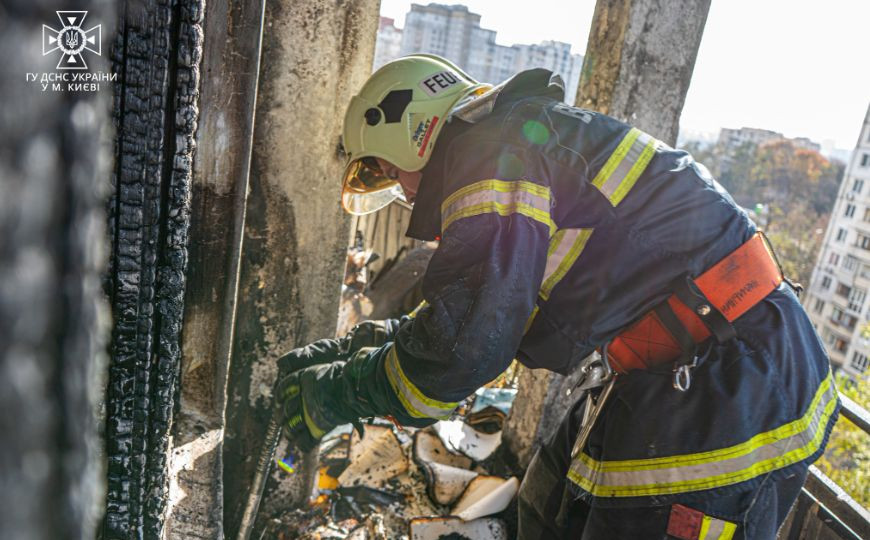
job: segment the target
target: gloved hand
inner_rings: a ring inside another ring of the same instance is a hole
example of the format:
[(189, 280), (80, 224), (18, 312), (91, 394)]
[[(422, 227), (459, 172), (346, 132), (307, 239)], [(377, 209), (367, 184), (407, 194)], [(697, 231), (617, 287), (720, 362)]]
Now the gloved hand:
[[(314, 416), (318, 418), (319, 423), (315, 423), (310, 412), (311, 406), (306, 404), (303, 392), (303, 382), (308, 385), (320, 375), (331, 368), (332, 364), (321, 364), (292, 372), (279, 381), (277, 398), (281, 400), (284, 420), (284, 435), (301, 449), (306, 452), (314, 448), (325, 434), (339, 423), (324, 422), (324, 415), (319, 410)], [(311, 400), (312, 389), (308, 388), (305, 393)]]
[(349, 353), (354, 353), (365, 347), (379, 347), (383, 345), (388, 341), (392, 341), (403, 319), (371, 320), (362, 322), (356, 325), (341, 341)]
[(361, 348), (346, 362), (339, 360), (326, 364), (318, 364), (290, 373), (279, 381), (275, 396), (282, 401), (285, 435), (302, 449), (307, 450), (313, 448), (324, 435), (338, 425), (352, 423), (362, 434), (362, 426), (358, 419), (375, 416), (381, 412), (379, 407), (365, 398), (366, 390), (363, 386), (377, 368), (377, 359), (373, 354), (379, 349), (371, 348)]
[[(323, 339), (293, 350), (278, 359), (279, 375), (274, 396), (282, 402), (285, 435), (302, 449), (306, 451), (314, 447), (323, 435), (339, 424), (354, 423), (361, 432), (359, 417), (368, 415), (369, 408), (357, 399), (359, 391), (352, 388), (358, 384), (363, 371), (372, 369), (373, 363), (365, 361), (365, 354), (355, 354), (364, 350), (371, 351), (373, 347), (380, 346), (393, 339), (401, 320), (392, 319), (383, 321), (366, 321), (356, 325), (343, 339)], [(345, 370), (345, 361), (353, 355), (360, 356), (353, 364), (353, 369)]]

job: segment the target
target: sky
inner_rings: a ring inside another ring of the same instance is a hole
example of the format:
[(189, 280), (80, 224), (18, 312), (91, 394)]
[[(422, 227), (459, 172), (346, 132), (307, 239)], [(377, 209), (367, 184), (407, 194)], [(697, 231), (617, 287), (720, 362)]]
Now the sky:
[[(870, 0), (713, 0), (709, 13), (681, 120), (681, 129), (716, 134), (721, 127), (757, 127), (781, 132), (790, 137), (806, 136), (828, 148), (854, 149), (870, 100)], [(496, 30), (499, 44), (534, 43), (549, 39), (571, 43), (573, 53), (585, 51), (595, 0), (467, 0), (457, 1), (443, 0), (445, 4), (462, 3), (481, 16), (481, 27)], [(395, 19), (400, 28), (412, 2), (405, 0), (381, 0), (381, 14)]]

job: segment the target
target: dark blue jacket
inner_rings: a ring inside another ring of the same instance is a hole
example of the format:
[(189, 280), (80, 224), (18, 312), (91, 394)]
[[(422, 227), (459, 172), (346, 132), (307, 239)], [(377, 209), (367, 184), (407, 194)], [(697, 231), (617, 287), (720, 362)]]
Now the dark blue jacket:
[[(497, 376), (516, 358), (526, 366), (564, 373), (670, 295), (668, 284), (687, 273), (695, 277), (747, 241), (757, 230), (750, 218), (691, 156), (613, 118), (562, 104), (562, 90), (544, 69), (520, 73), (501, 92), (491, 113), (473, 125), (455, 119), (446, 126), (425, 169), (407, 235), (440, 242), (424, 278), (423, 293), (428, 305), (400, 325), (393, 341), (369, 355), (356, 386), (360, 414), (388, 414), (409, 425), (423, 425), (450, 414), (458, 402)], [(792, 290), (784, 284), (735, 322), (738, 338), (724, 344), (705, 344), (688, 393), (674, 390), (671, 373), (634, 372), (621, 378), (583, 453), (573, 463), (569, 476), (579, 494), (605, 504), (662, 503), (672, 495), (690, 492), (717, 493), (761, 480), (767, 473), (787, 474), (789, 467), (818, 457), (836, 416), (837, 398), (824, 349)]]

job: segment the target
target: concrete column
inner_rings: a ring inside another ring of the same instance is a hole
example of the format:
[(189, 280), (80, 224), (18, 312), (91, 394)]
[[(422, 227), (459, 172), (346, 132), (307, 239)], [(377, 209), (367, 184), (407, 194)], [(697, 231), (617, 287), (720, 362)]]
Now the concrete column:
[(594, 14), (576, 101), (578, 106), (598, 111), (627, 122), (671, 145), (675, 144), (679, 129), (679, 119), (691, 78), (711, 0), (690, 0), (682, 2), (672, 2), (664, 0), (598, 0)]
[[(226, 436), (224, 446), (225, 525), (228, 536), (235, 534), (257, 456), (261, 446), (277, 372), (276, 359), (291, 348), (335, 333), (349, 222), (339, 205), (340, 179), (344, 159), (338, 148), (344, 110), (352, 94), (360, 87), (371, 70), (379, 8), (378, 0), (302, 0), (293, 2), (268, 2), (266, 8), (254, 142), (232, 362), (229, 376)], [(270, 480), (259, 515), (264, 517), (289, 507), (306, 494), (278, 469)]]
[[(644, 130), (670, 145), (675, 145), (679, 127), (679, 119), (690, 81), (711, 0), (691, 0), (683, 2), (671, 2), (664, 0), (598, 0), (593, 18), (576, 102), (578, 106), (608, 114)], [(505, 441), (510, 457), (518, 467), (525, 468), (538, 445), (552, 433), (567, 410), (578, 396), (566, 394), (577, 374), (566, 377), (523, 368), (519, 379), (520, 395), (516, 401), (505, 429)]]

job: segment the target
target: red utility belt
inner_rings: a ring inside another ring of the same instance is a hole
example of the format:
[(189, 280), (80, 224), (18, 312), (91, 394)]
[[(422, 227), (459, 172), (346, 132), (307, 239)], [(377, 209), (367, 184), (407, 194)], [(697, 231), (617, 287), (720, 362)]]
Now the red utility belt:
[(731, 323), (777, 288), (783, 280), (781, 269), (763, 234), (759, 232), (733, 252), (695, 279), (687, 277), (675, 286), (675, 294), (619, 334), (607, 347), (608, 360), (615, 372), (624, 373), (636, 369), (648, 369), (662, 364), (671, 363), (686, 357), (696, 346), (714, 335), (720, 342), (735, 336)]

